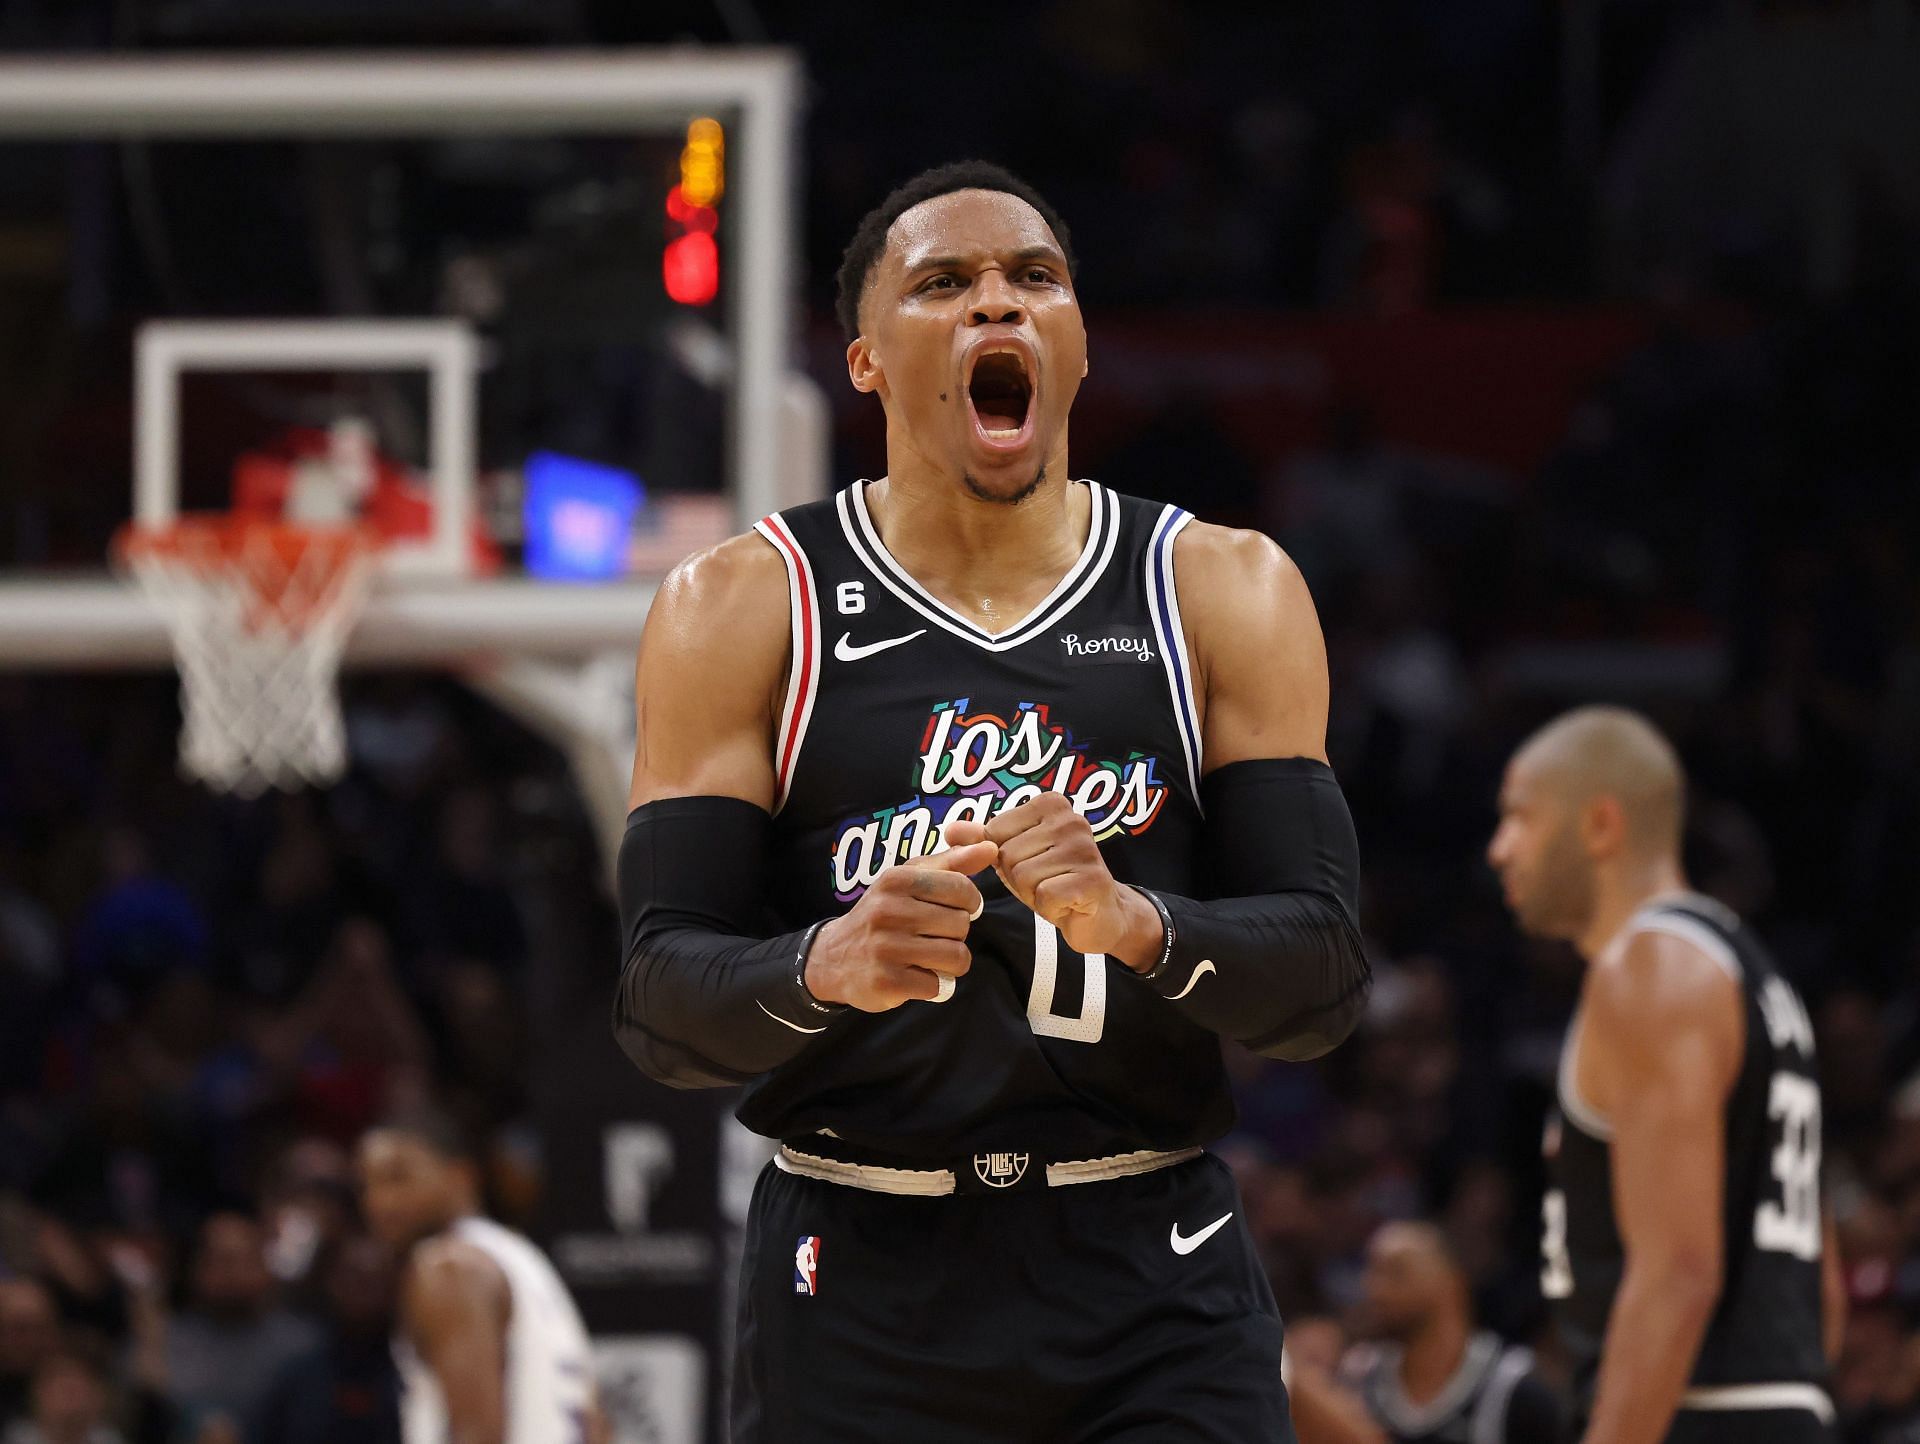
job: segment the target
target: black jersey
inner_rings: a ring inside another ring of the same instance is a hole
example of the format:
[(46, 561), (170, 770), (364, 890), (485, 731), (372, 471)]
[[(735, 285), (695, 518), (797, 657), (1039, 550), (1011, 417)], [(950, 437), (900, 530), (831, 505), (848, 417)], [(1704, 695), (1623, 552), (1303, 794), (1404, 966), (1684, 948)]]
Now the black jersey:
[(1401, 1383), (1402, 1349), (1397, 1345), (1377, 1345), (1354, 1350), (1342, 1372), (1359, 1394), (1369, 1414), (1393, 1444), (1558, 1444), (1564, 1433), (1563, 1411), (1557, 1398), (1535, 1372), (1533, 1354), (1523, 1347), (1505, 1345), (1497, 1335), (1483, 1331), (1472, 1335), (1452, 1376), (1432, 1399), (1418, 1405), (1408, 1398)]
[[(1754, 1385), (1799, 1385), (1785, 1396), (1819, 1410), (1815, 1387), (1825, 1376), (1821, 1334), (1820, 1100), (1811, 1024), (1801, 999), (1775, 970), (1763, 946), (1733, 913), (1708, 898), (1688, 894), (1652, 902), (1633, 916), (1613, 946), (1642, 931), (1670, 933), (1693, 943), (1727, 970), (1743, 991), (1745, 1018), (1745, 1058), (1725, 1109), (1724, 1272), (1721, 1295), (1699, 1351), (1683, 1407), (1732, 1407), (1726, 1389)], [(1614, 1214), (1608, 1122), (1578, 1096), (1576, 1081), (1577, 1018), (1561, 1060), (1557, 1107), (1549, 1121), (1546, 1148), (1553, 1185), (1545, 1200), (1543, 1291), (1554, 1304), (1583, 1405), (1589, 1404), (1605, 1330), (1626, 1261)]]
[[(1192, 518), (1176, 507), (1129, 498), (1087, 481), (1091, 527), (1077, 562), (1027, 618), (994, 635), (928, 594), (886, 551), (865, 505), (865, 482), (758, 524), (787, 562), (793, 635), (790, 680), (777, 735), (773, 907), (785, 927), (845, 912), (887, 865), (937, 850), (946, 819), (984, 820), (1047, 791), (1062, 792), (1089, 822), (1116, 879), (1194, 896), (1200, 756), (1192, 682), (1173, 584), (1173, 539)], [(970, 928), (972, 967), (946, 1003), (913, 1001), (886, 1013), (845, 1017), (793, 1060), (747, 1085), (739, 1117), (760, 1134), (793, 1141), (824, 1135), (871, 1156), (917, 1162), (1007, 1150), (1057, 1161), (1196, 1145), (1221, 1135), (1233, 1120), (1217, 1037), (1173, 1010), (1122, 963), (1078, 954), (987, 872), (979, 876), (986, 911)]]

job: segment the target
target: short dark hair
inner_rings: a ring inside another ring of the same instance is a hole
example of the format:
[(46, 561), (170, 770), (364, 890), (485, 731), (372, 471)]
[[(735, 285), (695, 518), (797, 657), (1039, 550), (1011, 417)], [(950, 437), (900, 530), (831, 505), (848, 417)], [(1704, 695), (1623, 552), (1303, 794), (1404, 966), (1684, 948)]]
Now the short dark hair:
[(478, 1164), (481, 1154), (469, 1130), (453, 1114), (435, 1105), (422, 1103), (401, 1108), (381, 1119), (368, 1131), (394, 1133), (416, 1140), (444, 1159), (451, 1161)]
[(1010, 194), (1030, 205), (1048, 225), (1059, 245), (1071, 280), (1077, 267), (1068, 230), (1058, 213), (1036, 189), (1001, 166), (982, 160), (965, 160), (925, 170), (894, 189), (862, 218), (844, 253), (837, 276), (836, 316), (850, 342), (860, 335), (859, 308), (866, 284), (883, 250), (890, 226), (905, 212), (926, 201), (958, 191), (978, 189)]

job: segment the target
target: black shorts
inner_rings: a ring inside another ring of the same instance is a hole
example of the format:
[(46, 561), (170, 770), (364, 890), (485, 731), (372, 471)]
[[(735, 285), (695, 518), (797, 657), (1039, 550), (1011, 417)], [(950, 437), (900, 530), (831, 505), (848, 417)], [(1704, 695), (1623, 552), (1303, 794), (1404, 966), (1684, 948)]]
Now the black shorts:
[(1834, 1428), (1809, 1409), (1712, 1410), (1687, 1408), (1677, 1411), (1666, 1436), (1666, 1444), (1835, 1444), (1839, 1436)]
[[(742, 1265), (733, 1403), (733, 1444), (1091, 1444), (1095, 1442), (1259, 1444), (1294, 1440), (1280, 1374), (1282, 1328), (1273, 1297), (1247, 1233), (1235, 1184), (1224, 1164), (1206, 1156), (1135, 1177), (990, 1196), (900, 1197), (789, 1174), (768, 1165), (755, 1188)], [(1182, 1253), (1175, 1250), (1218, 1220), (1223, 1224)]]

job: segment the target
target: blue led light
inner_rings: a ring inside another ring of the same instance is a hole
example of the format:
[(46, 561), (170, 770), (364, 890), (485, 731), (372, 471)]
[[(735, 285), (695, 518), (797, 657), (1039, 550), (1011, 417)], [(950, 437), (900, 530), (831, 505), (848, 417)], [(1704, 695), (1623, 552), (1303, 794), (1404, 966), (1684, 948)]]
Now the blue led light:
[(524, 469), (525, 568), (529, 574), (549, 580), (595, 580), (622, 576), (635, 514), (645, 495), (640, 479), (628, 471), (550, 452), (530, 454)]

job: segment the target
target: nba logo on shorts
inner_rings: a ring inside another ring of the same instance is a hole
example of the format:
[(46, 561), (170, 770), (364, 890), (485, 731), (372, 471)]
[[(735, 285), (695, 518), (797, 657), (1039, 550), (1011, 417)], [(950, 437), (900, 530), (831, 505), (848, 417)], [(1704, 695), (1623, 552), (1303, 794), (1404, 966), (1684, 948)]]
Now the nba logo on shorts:
[(816, 1295), (817, 1271), (821, 1240), (816, 1236), (802, 1236), (798, 1241), (795, 1253), (795, 1293), (810, 1296)]

